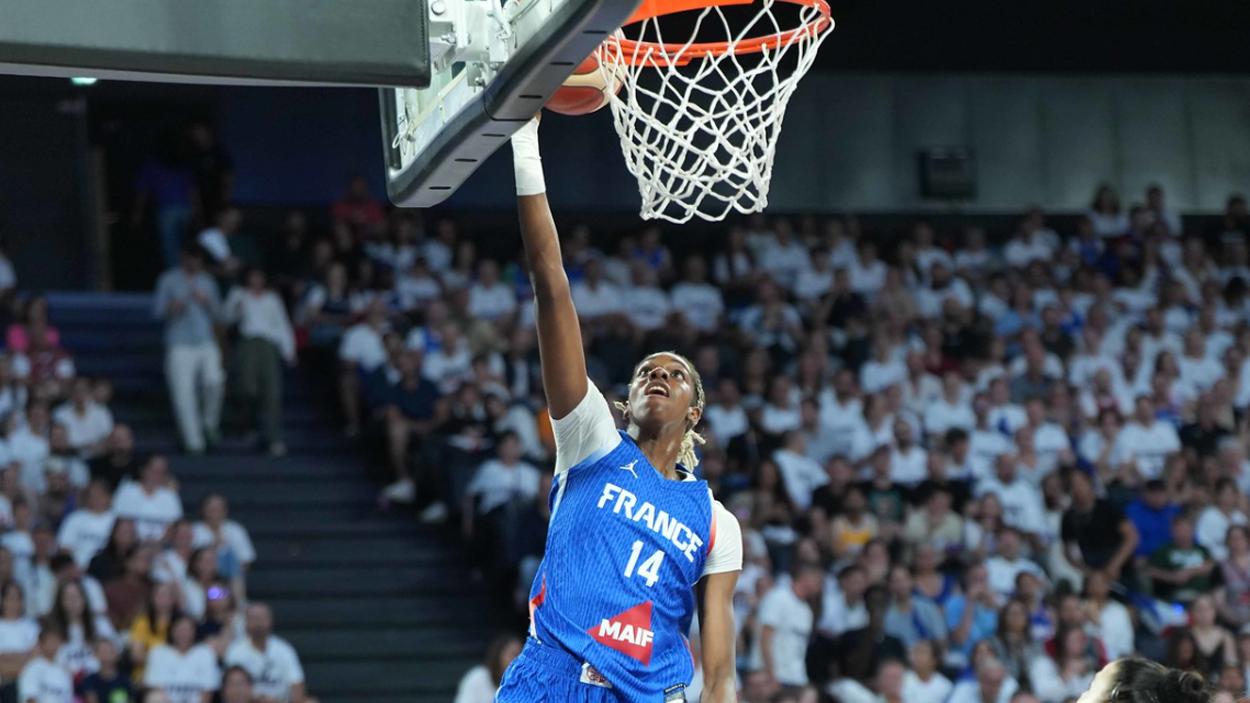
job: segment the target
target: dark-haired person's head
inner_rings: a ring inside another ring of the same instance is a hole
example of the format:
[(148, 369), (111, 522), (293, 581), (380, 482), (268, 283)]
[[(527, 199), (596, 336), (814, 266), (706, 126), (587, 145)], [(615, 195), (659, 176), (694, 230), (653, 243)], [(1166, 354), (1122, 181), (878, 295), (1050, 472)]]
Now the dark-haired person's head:
[(509, 665), (520, 653), (522, 646), (521, 640), (513, 634), (502, 634), (497, 636), (488, 644), (485, 655), (485, 664), (491, 677), (492, 682), (497, 686), (501, 681), (504, 673)]
[(1170, 668), (1149, 660), (1134, 657), (1116, 660), (1106, 665), (1095, 677), (1088, 691), (1078, 699), (1078, 703), (1210, 703), (1213, 693), (1204, 679), (1198, 674)]

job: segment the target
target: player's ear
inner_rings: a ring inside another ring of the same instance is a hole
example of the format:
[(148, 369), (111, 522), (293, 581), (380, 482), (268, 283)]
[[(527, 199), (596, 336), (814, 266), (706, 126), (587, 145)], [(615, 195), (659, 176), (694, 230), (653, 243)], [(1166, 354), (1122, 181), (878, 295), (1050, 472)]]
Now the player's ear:
[(689, 408), (688, 414), (688, 418), (691, 424), (691, 427), (697, 426), (701, 418), (703, 410), (696, 406)]

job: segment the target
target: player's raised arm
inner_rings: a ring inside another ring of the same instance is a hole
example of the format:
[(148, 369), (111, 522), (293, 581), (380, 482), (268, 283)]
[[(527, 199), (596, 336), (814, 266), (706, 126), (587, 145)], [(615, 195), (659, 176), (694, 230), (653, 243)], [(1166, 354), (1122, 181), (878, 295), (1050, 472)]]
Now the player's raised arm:
[(564, 269), (558, 235), (546, 196), (537, 135), (537, 116), (513, 136), (512, 141), (521, 233), (535, 297), (535, 308), (543, 383), (551, 419), (561, 419), (575, 408), (587, 393), (587, 374), (579, 322), (572, 299), (570, 284)]

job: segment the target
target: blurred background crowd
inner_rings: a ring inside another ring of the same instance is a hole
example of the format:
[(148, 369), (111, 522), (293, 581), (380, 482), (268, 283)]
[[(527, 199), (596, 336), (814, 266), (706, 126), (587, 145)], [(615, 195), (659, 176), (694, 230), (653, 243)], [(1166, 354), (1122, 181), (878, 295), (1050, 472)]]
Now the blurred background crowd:
[[(1135, 652), (1203, 673), (1230, 693), (1244, 694), (1250, 655), (1250, 555), (1246, 511), (1250, 481), (1245, 410), (1250, 401), (1247, 202), (1232, 194), (1224, 216), (1187, 229), (1156, 185), (1122, 203), (1111, 187), (1099, 188), (1085, 214), (1052, 219), (1034, 207), (1001, 232), (912, 221), (900, 231), (873, 229), (853, 217), (756, 217), (727, 228), (711, 247), (673, 251), (658, 227), (604, 236), (573, 221), (562, 226), (565, 261), (583, 327), (590, 375), (610, 398), (622, 395), (634, 362), (649, 350), (674, 349), (694, 359), (708, 391), (700, 472), (743, 525), (747, 556), (736, 602), (744, 701), (1067, 702), (1082, 693), (1102, 663)], [(392, 479), (378, 497), (383, 505), (414, 504), (419, 519), (459, 530), (478, 577), (495, 596), (494, 624), (521, 633), (528, 587), (544, 545), (553, 445), (538, 372), (532, 303), (519, 250), (498, 229), (385, 208), (357, 178), (320, 229), (298, 210), (265, 236), (251, 234), (245, 216), (226, 206), (159, 284), (157, 299), (185, 279), (236, 291), (192, 304), (241, 326), (239, 353), (262, 450), (283, 453), (273, 389), (297, 350), (337, 397), (346, 436), (359, 437), (367, 462), (386, 467)], [(488, 664), (466, 675), (460, 701), (486, 701), (517, 640), (497, 641)], [(203, 417), (179, 412), (185, 445), (198, 452)]]

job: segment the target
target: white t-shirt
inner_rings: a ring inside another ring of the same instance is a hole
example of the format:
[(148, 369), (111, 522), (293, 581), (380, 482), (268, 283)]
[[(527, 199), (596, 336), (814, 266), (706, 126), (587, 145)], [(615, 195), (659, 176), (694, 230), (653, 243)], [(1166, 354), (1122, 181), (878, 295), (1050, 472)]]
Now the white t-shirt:
[[(988, 703), (985, 698), (976, 679), (962, 681), (955, 686), (947, 703)], [(1019, 687), (1018, 683), (1014, 678), (1007, 676), (1000, 687), (998, 696), (991, 703), (1008, 703), (1015, 694)]]
[(39, 625), (31, 618), (19, 618), (14, 620), (0, 619), (0, 654), (26, 653), (32, 650), (37, 643), (39, 632)]
[(70, 402), (58, 407), (53, 414), (53, 422), (64, 425), (67, 429), (70, 443), (73, 447), (78, 448), (96, 444), (108, 436), (114, 425), (112, 413), (105, 407), (90, 400), (80, 415)]
[(236, 559), (243, 564), (249, 564), (255, 561), (256, 553), (247, 530), (240, 524), (231, 520), (227, 520), (222, 525), (220, 532), (220, 539), (205, 522), (196, 522), (193, 527), (193, 546), (198, 549), (216, 545), (220, 549), (224, 548), (232, 552)]
[(372, 371), (387, 361), (387, 355), (381, 334), (368, 324), (360, 323), (349, 328), (342, 338), (338, 352), (339, 360), (353, 362), (366, 371)]
[(943, 397), (939, 397), (928, 404), (923, 413), (923, 422), (926, 434), (944, 434), (948, 429), (959, 428), (968, 431), (972, 430), (976, 422), (976, 418), (970, 403), (962, 401), (950, 403)]
[(148, 654), (144, 676), (144, 684), (149, 687), (162, 690), (170, 697), (171, 703), (202, 703), (204, 691), (216, 691), (220, 685), (221, 674), (218, 667), (215, 652), (205, 644), (192, 646), (184, 655), (170, 645), (159, 645)]
[(116, 519), (116, 514), (111, 510), (96, 514), (86, 509), (78, 509), (65, 518), (58, 532), (57, 541), (60, 546), (70, 551), (79, 566), (85, 568), (91, 560), (107, 543)]
[[(574, 466), (598, 460), (616, 448), (621, 439), (606, 400), (600, 391), (591, 380), (587, 378), (587, 394), (566, 417), (551, 420), (556, 448), (555, 471), (557, 481)], [(713, 498), (712, 503), (716, 537), (704, 565), (703, 575), (742, 570), (743, 554), (741, 528), (736, 518), (718, 501)], [(686, 480), (695, 480), (694, 475), (687, 475)]]
[(466, 494), (470, 496), (480, 496), (476, 510), (478, 514), (485, 514), (516, 499), (532, 500), (538, 495), (540, 483), (540, 473), (534, 466), (522, 461), (513, 466), (509, 466), (495, 458), (481, 464), (466, 489)]
[(115, 496), (113, 506), (117, 516), (134, 520), (137, 534), (141, 541), (158, 541), (162, 539), (168, 526), (183, 516), (182, 505), (177, 493), (166, 487), (159, 487), (150, 495), (145, 492), (141, 484), (132, 481), (121, 484)]
[(773, 627), (772, 649), (773, 675), (782, 685), (803, 686), (808, 683), (805, 660), (813, 625), (813, 614), (809, 605), (797, 597), (789, 583), (781, 583), (774, 587), (761, 601), (757, 617), (757, 631), (751, 657), (751, 670), (761, 670), (764, 665), (763, 651), (760, 643), (763, 626)]
[(1220, 561), (1228, 558), (1228, 552), (1226, 542), (1228, 528), (1233, 525), (1247, 525), (1247, 517), (1240, 510), (1234, 510), (1231, 515), (1227, 516), (1214, 505), (1208, 505), (1200, 514), (1195, 525), (1195, 538), (1196, 542), (1207, 549), (1215, 560)]
[(773, 453), (772, 458), (777, 466), (790, 499), (797, 509), (806, 510), (810, 507), (813, 493), (815, 489), (830, 482), (828, 477), (819, 464), (807, 456), (785, 449), (779, 449)]
[(467, 309), (471, 316), (488, 320), (496, 320), (512, 313), (516, 308), (516, 297), (511, 287), (500, 281), (489, 287), (478, 284), (472, 285), (469, 290), (469, 299)]
[(940, 673), (934, 673), (928, 681), (922, 681), (913, 671), (909, 670), (904, 673), (902, 692), (902, 699), (908, 703), (945, 703), (953, 688), (952, 682)]
[(69, 673), (61, 667), (40, 656), (29, 661), (22, 670), (18, 680), (18, 703), (28, 703), (33, 700), (39, 703), (72, 703), (74, 699), (73, 694), (73, 684)]
[(457, 690), (456, 696), (453, 703), (494, 703), (495, 695), (498, 687), (491, 679), (489, 670), (483, 665), (479, 664), (467, 671), (460, 681)]
[(621, 295), (621, 290), (616, 286), (605, 281), (601, 281), (598, 286), (592, 287), (583, 281), (573, 285), (571, 291), (579, 317), (590, 320), (606, 315), (622, 311), (626, 307)]
[(290, 700), (290, 687), (304, 682), (304, 673), (298, 657), (293, 647), (284, 640), (276, 636), (269, 636), (263, 652), (257, 649), (249, 638), (244, 637), (231, 645), (227, 651), (225, 658), (226, 666), (242, 666), (253, 678), (255, 696), (272, 698), (285, 703)]
[(729, 408), (716, 404), (708, 406), (704, 414), (704, 419), (711, 433), (722, 447), (726, 446), (732, 438), (746, 433), (749, 428), (749, 422), (745, 409), (740, 405)]
[(1147, 480), (1159, 478), (1163, 471), (1167, 458), (1181, 449), (1179, 438), (1175, 428), (1167, 422), (1156, 420), (1151, 426), (1145, 427), (1135, 422), (1128, 423), (1121, 429), (1116, 441), (1115, 454), (1123, 459), (1134, 461), (1139, 473)]
[(1045, 529), (1045, 511), (1040, 491), (1019, 477), (1009, 484), (1004, 484), (996, 477), (978, 481), (975, 492), (978, 498), (988, 493), (995, 493), (1002, 505), (1004, 522), (1008, 525), (1030, 534), (1042, 534)]
[(720, 290), (710, 284), (683, 282), (674, 286), (671, 292), (671, 300), (673, 308), (681, 313), (691, 325), (701, 332), (715, 331), (724, 308), (723, 299)]
[(1027, 572), (1041, 577), (1043, 575), (1039, 566), (1031, 560), (1024, 558), (1009, 560), (999, 555), (995, 555), (986, 560), (989, 587), (1004, 601), (1016, 592), (1016, 580), (1019, 574)]
[(890, 478), (895, 483), (912, 486), (924, 481), (928, 476), (928, 453), (919, 446), (913, 445), (903, 452), (896, 446), (891, 449)]
[(668, 295), (661, 289), (655, 286), (644, 285), (625, 288), (623, 292), (624, 298), (627, 302), (625, 312), (635, 326), (643, 330), (649, 331), (658, 329), (664, 325), (672, 307)]

